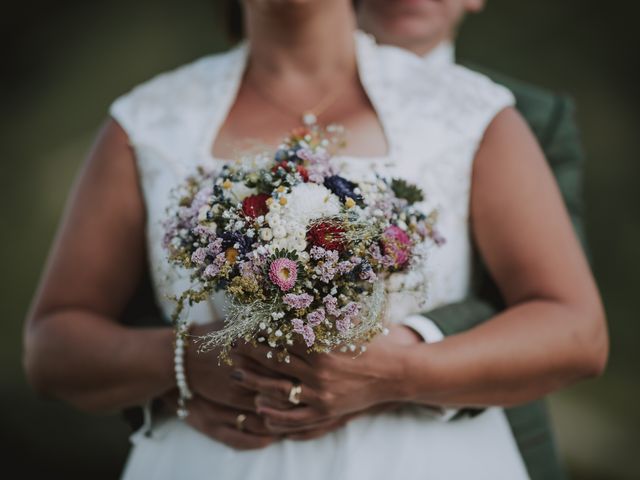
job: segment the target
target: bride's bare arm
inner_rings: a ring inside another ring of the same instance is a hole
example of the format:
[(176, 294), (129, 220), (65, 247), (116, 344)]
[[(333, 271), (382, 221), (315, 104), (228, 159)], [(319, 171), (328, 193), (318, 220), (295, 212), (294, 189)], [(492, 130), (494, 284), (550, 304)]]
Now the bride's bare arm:
[(257, 401), (270, 425), (286, 431), (328, 416), (339, 416), (386, 402), (415, 402), (429, 405), (460, 406), (513, 405), (535, 399), (579, 379), (599, 375), (604, 369), (608, 353), (608, 338), (604, 313), (599, 294), (551, 173), (541, 151), (525, 123), (515, 110), (507, 109), (499, 114), (489, 127), (475, 160), (471, 201), (472, 231), (481, 254), (507, 301), (508, 309), (482, 325), (434, 344), (413, 341), (411, 345), (399, 346), (383, 337), (372, 343), (366, 353), (355, 359), (349, 354), (306, 356), (288, 365), (269, 362), (261, 349), (244, 348), (240, 353), (302, 381), (304, 409), (283, 410), (280, 402), (285, 402), (290, 382), (259, 377), (244, 371), (244, 385), (262, 392)]
[(140, 403), (167, 390), (173, 385), (172, 368), (172, 332), (170, 328), (136, 329), (120, 326), (116, 321), (139, 280), (143, 266), (145, 216), (133, 156), (124, 131), (113, 121), (109, 121), (103, 129), (77, 181), (25, 326), (25, 364), (29, 380), (36, 389), (45, 395), (63, 399), (85, 410), (109, 410)]
[(453, 336), (438, 344), (415, 346), (405, 357), (404, 376), (409, 398), (437, 404), (462, 405), (511, 405), (537, 398), (581, 378), (598, 375), (604, 370), (608, 353), (608, 338), (604, 313), (599, 294), (582, 250), (575, 236), (555, 182), (542, 153), (529, 130), (518, 113), (508, 108), (491, 123), (475, 160), (471, 199), (472, 231), (481, 256), (499, 286), (508, 306), (506, 310), (489, 321), (465, 333)]

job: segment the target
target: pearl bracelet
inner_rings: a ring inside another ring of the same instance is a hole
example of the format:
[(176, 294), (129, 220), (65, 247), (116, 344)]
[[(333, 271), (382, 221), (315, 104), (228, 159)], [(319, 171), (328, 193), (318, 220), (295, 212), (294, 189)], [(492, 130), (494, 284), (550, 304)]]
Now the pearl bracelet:
[(187, 345), (187, 336), (189, 329), (189, 324), (182, 324), (176, 328), (176, 336), (174, 354), (174, 366), (176, 382), (179, 395), (177, 413), (178, 418), (184, 419), (188, 416), (189, 412), (186, 404), (188, 400), (192, 399), (193, 395), (187, 383), (185, 364), (185, 352)]

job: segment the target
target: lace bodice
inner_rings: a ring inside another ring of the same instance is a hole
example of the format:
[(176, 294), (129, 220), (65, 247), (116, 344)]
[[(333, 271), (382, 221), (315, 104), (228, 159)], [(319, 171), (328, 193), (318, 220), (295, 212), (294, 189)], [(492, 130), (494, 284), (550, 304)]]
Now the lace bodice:
[[(456, 65), (428, 65), (412, 54), (393, 47), (378, 46), (372, 38), (357, 32), (355, 38), (360, 79), (378, 115), (389, 145), (388, 157), (375, 159), (336, 157), (345, 176), (355, 177), (377, 173), (388, 176), (403, 177), (420, 186), (426, 194), (424, 209), (436, 208), (439, 213), (439, 228), (447, 241), (445, 245), (433, 250), (425, 272), (429, 284), (427, 299), (418, 299), (402, 292), (404, 279), (399, 280), (392, 316), (397, 320), (408, 314), (463, 299), (469, 288), (471, 253), (468, 224), (470, 183), (473, 158), (487, 126), (500, 110), (514, 103), (511, 93), (483, 76)], [(210, 165), (216, 162), (211, 153), (213, 142), (233, 103), (246, 65), (248, 46), (242, 44), (229, 52), (206, 57), (150, 80), (117, 99), (111, 106), (110, 113), (126, 131), (135, 152), (147, 213), (147, 235), (149, 258), (158, 301), (168, 318), (174, 306), (169, 297), (185, 287), (188, 280), (167, 262), (162, 245), (162, 227), (170, 191), (199, 165)], [(211, 321), (212, 304), (201, 304), (190, 313), (193, 320)]]

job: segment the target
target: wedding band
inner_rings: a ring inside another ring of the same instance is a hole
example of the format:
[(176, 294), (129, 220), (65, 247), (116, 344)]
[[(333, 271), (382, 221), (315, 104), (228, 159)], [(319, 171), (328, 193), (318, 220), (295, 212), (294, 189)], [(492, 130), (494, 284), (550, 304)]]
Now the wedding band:
[(288, 400), (291, 404), (297, 405), (300, 403), (300, 399), (302, 391), (302, 386), (299, 384), (293, 384), (289, 393)]
[(247, 416), (246, 415), (241, 413), (237, 415), (235, 423), (236, 425), (237, 430), (242, 431), (244, 430), (244, 424), (247, 418)]

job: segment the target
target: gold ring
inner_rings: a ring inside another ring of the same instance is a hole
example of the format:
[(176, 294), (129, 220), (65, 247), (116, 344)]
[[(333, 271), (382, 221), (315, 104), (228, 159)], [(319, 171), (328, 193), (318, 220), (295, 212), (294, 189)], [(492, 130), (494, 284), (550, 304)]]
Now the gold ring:
[(235, 421), (236, 427), (239, 431), (243, 431), (244, 429), (244, 424), (247, 418), (248, 417), (244, 414), (240, 413), (241, 414), (238, 414)]
[(293, 384), (289, 393), (288, 400), (291, 404), (297, 405), (299, 404), (301, 400), (302, 386), (299, 384)]

